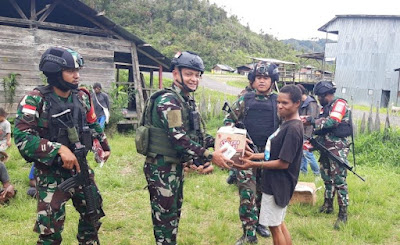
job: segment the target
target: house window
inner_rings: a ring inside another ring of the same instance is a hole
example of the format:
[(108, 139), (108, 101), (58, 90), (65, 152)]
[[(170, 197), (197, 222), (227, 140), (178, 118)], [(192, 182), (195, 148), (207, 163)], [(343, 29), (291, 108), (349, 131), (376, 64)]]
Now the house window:
[(373, 95), (373, 90), (372, 89), (368, 89), (368, 95)]
[(346, 87), (342, 87), (342, 91), (341, 89), (342, 94), (345, 94), (346, 92)]

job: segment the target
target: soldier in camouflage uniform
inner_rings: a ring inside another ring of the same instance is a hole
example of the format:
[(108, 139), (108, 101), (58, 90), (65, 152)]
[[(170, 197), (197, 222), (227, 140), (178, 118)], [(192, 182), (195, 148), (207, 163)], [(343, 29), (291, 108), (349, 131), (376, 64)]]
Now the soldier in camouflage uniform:
[[(35, 164), (35, 174), (38, 204), (37, 209), (37, 219), (33, 230), (40, 234), (37, 243), (46, 245), (61, 244), (62, 239), (61, 234), (64, 226), (65, 216), (65, 204), (71, 198), (74, 206), (80, 215), (77, 238), (80, 244), (99, 244), (98, 232), (101, 222), (89, 222), (86, 213), (86, 206), (82, 186), (72, 188), (67, 192), (61, 191), (58, 187), (63, 181), (73, 176), (75, 172), (80, 172), (80, 167), (77, 159), (72, 150), (66, 131), (67, 127), (77, 128), (80, 142), (84, 144), (90, 150), (93, 133), (99, 139), (106, 153), (106, 160), (111, 153), (105, 136), (100, 126), (96, 121), (96, 116), (89, 95), (88, 91), (78, 90), (79, 78), (79, 71), (83, 64), (83, 58), (77, 53), (69, 48), (48, 48), (42, 56), (39, 66), (47, 78), (48, 85), (39, 87), (25, 95), (18, 106), (14, 132), (15, 142), (22, 156), (29, 161)], [(101, 201), (100, 193), (94, 183), (94, 172), (89, 168), (93, 191)], [(105, 215), (101, 207), (96, 212), (99, 218)], [(93, 132), (89, 131), (89, 127)]]
[[(152, 218), (155, 240), (157, 245), (176, 244), (183, 197), (183, 163), (193, 160), (198, 163), (212, 162), (221, 167), (230, 168), (227, 164), (233, 162), (223, 157), (221, 150), (212, 153), (207, 149), (213, 142), (213, 138), (205, 134), (195, 103), (190, 93), (197, 89), (204, 69), (203, 60), (197, 55), (190, 52), (178, 52), (172, 60), (172, 71), (174, 83), (171, 88), (167, 88), (156, 92), (150, 96), (141, 119), (141, 125), (136, 132), (136, 146), (139, 153), (146, 155), (144, 171), (148, 186), (152, 214)], [(144, 146), (145, 151), (140, 150), (139, 144), (143, 144), (142, 135), (148, 135), (148, 145)], [(142, 130), (148, 130), (148, 134), (141, 134)]]
[[(279, 80), (277, 65), (260, 62), (248, 76), (250, 82), (255, 91), (251, 91), (246, 93), (234, 104), (232, 109), (236, 114), (239, 122), (234, 122), (232, 115), (228, 114), (224, 121), (224, 125), (233, 125), (246, 128), (252, 140), (257, 147), (259, 152), (264, 152), (266, 142), (268, 138), (279, 126), (279, 120), (277, 114), (277, 95), (272, 93), (272, 85)], [(258, 223), (259, 212), (261, 204), (261, 168), (255, 171), (251, 168), (246, 170), (237, 170), (237, 184), (239, 188), (240, 203), (239, 210), (239, 214), (243, 229), (244, 235), (235, 243), (238, 245), (248, 243), (257, 243), (256, 232), (263, 237), (269, 237), (270, 234), (267, 228)]]
[[(340, 157), (343, 161), (347, 162), (347, 158), (349, 151), (350, 142), (349, 137), (352, 133), (352, 125), (350, 119), (350, 109), (347, 103), (344, 99), (335, 97), (334, 94), (336, 90), (335, 83), (328, 81), (320, 81), (315, 85), (314, 92), (323, 107), (319, 118), (315, 119), (311, 117), (303, 118), (303, 123), (313, 125), (315, 129), (314, 134), (318, 135), (317, 140), (319, 141), (334, 154)], [(334, 226), (337, 230), (341, 223), (347, 223), (347, 207), (349, 203), (348, 189), (346, 180), (347, 174), (347, 169), (343, 166), (331, 160), (325, 155), (321, 155), (319, 160), (321, 164), (321, 176), (324, 181), (325, 187), (324, 203), (319, 212), (328, 213), (333, 213), (333, 199), (336, 192), (338, 197), (339, 211), (338, 218)]]

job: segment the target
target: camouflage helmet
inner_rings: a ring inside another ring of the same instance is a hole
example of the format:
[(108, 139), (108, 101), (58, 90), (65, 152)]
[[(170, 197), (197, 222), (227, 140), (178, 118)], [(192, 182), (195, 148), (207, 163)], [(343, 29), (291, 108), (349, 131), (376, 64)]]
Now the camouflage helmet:
[(40, 71), (48, 73), (56, 73), (61, 71), (64, 69), (71, 69), (80, 68), (84, 65), (84, 61), (80, 54), (73, 50), (69, 48), (57, 47), (51, 47), (44, 52), (41, 58), (39, 66)]
[(202, 72), (203, 73), (205, 69), (203, 61), (197, 54), (189, 51), (185, 51), (183, 52), (178, 52), (174, 57), (171, 62), (171, 70), (172, 70), (176, 67), (182, 67), (191, 69)]
[(260, 62), (259, 63), (255, 65), (253, 70), (248, 74), (248, 79), (252, 82), (254, 82), (257, 75), (258, 76), (263, 76), (270, 77), (272, 83), (279, 81), (279, 73), (278, 66), (272, 63)]
[(334, 94), (336, 91), (336, 84), (331, 81), (327, 81), (323, 80), (325, 81), (319, 81), (315, 86), (313, 90), (314, 94), (318, 96), (322, 96), (326, 94)]

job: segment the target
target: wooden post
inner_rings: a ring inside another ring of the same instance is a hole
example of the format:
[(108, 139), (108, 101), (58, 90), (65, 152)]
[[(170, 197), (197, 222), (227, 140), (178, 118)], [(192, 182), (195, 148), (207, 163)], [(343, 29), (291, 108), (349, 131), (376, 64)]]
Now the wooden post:
[(163, 87), (163, 81), (162, 77), (163, 69), (162, 65), (159, 65), (159, 89), (162, 89)]
[(153, 74), (154, 76), (154, 70), (150, 70), (150, 87), (151, 91), (150, 89), (151, 92), (153, 88), (154, 90), (154, 79)]
[(31, 0), (31, 7), (30, 20), (36, 20), (36, 0)]
[(144, 108), (143, 90), (142, 89), (140, 75), (139, 64), (136, 44), (132, 42), (131, 49), (132, 64), (133, 70), (133, 75), (136, 93), (135, 95), (136, 99), (136, 109), (138, 117), (138, 121), (140, 121), (140, 117)]
[(360, 134), (363, 134), (365, 132), (366, 122), (365, 116), (365, 112), (363, 112), (363, 116), (361, 121), (360, 130)]
[(379, 102), (378, 100), (377, 105), (376, 112), (375, 125), (374, 129), (375, 131), (380, 132), (380, 125), (379, 110)]
[(368, 118), (367, 127), (368, 133), (372, 133), (373, 129), (373, 125), (372, 112), (373, 114), (372, 110), (373, 106), (371, 103), (370, 110)]

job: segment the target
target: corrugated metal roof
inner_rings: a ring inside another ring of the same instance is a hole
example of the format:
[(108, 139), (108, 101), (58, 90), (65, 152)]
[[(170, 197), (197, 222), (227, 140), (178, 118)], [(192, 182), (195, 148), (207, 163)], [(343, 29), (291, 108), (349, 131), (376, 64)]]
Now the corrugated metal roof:
[(327, 32), (326, 28), (338, 19), (341, 18), (374, 18), (393, 19), (400, 19), (400, 15), (336, 15), (334, 18), (319, 28), (318, 31), (320, 31)]
[(322, 52), (318, 52), (320, 53), (308, 53), (297, 55), (296, 56), (296, 57), (309, 59), (322, 60), (324, 59), (324, 53)]
[(227, 65), (221, 64), (217, 64), (213, 67), (218, 67), (222, 70), (229, 71), (233, 71), (236, 70), (231, 67)]
[(278, 64), (285, 64), (294, 65), (297, 64), (292, 62), (279, 60), (278, 59), (268, 58), (264, 58), (252, 57), (248, 57), (254, 60), (262, 61)]

